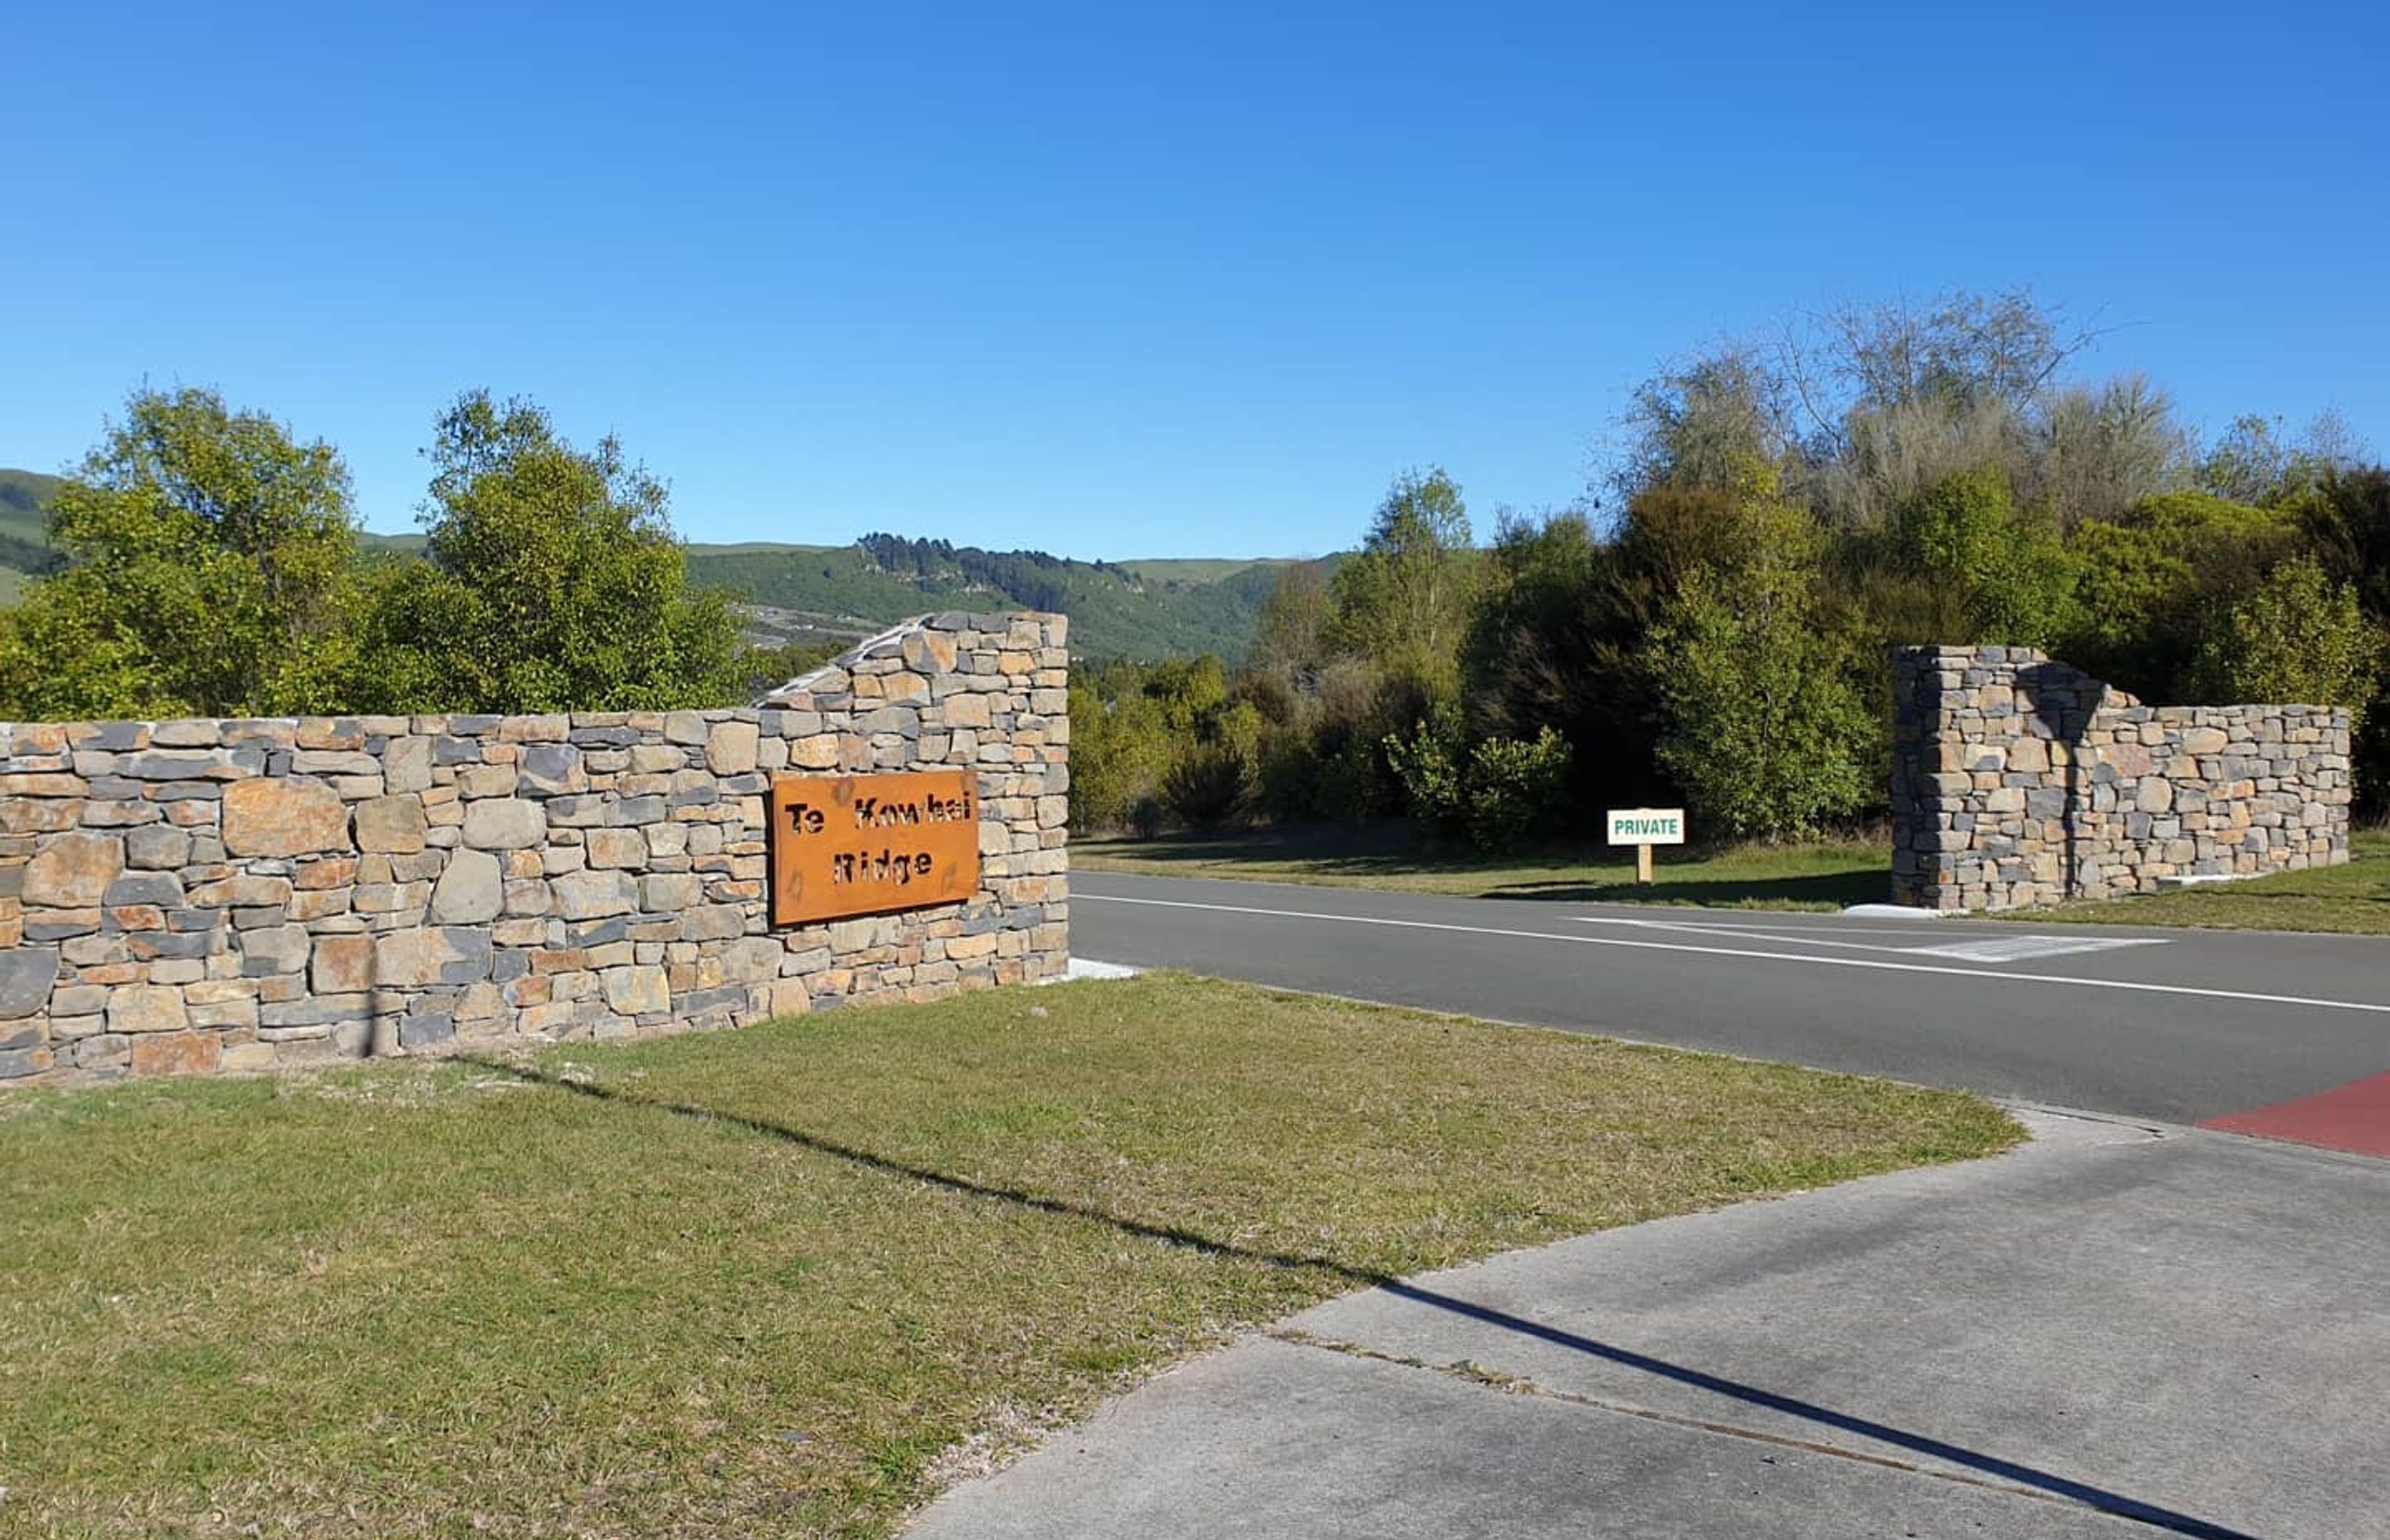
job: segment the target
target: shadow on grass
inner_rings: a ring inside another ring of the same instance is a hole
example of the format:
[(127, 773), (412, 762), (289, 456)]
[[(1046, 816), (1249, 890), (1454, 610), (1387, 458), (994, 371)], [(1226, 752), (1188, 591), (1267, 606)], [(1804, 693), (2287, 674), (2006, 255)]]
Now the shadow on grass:
[(1844, 906), (1856, 904), (1886, 902), (1890, 895), (1890, 874), (1870, 871), (1829, 873), (1766, 879), (1670, 879), (1664, 866), (1651, 886), (1630, 882), (1520, 882), (1489, 890), (1484, 896), (1521, 899), (1545, 899), (1591, 903), (1609, 902), (1668, 903), (1724, 907), (1750, 905), (1798, 905)]
[(1648, 1412), (1635, 1413), (1657, 1420), (2050, 1502), (2084, 1507), (2196, 1540), (2255, 1540), (2245, 1533), (2011, 1460), (1699, 1370), (1405, 1281), (1398, 1277), (1323, 1257), (1263, 1251), (1176, 1226), (1150, 1224), (1069, 1201), (990, 1185), (879, 1155), (766, 1120), (655, 1098), (589, 1082), (565, 1079), (524, 1063), (465, 1054), (461, 1060), (520, 1080), (610, 1104), (730, 1126), (886, 1174), (1029, 1210), (1099, 1224), (1130, 1236), (1201, 1253), (1286, 1269), (1317, 1273), (1742, 1404), (1888, 1445), (1976, 1473), (1963, 1477), (1834, 1444), (1782, 1437), (1742, 1428)]
[[(1889, 866), (1784, 872), (1781, 866), (1805, 859), (1798, 849), (1775, 856), (1765, 851), (1672, 851), (1659, 857), (1655, 883), (1645, 887), (1631, 880), (1632, 857), (1610, 847), (1572, 848), (1536, 853), (1492, 855), (1434, 845), (1406, 830), (1369, 828), (1192, 834), (1157, 840), (1094, 841), (1087, 854), (1125, 858), (1150, 868), (1183, 867), (1199, 876), (1236, 877), (1236, 866), (1300, 866), (1303, 875), (1368, 882), (1426, 878), (1484, 879), (1483, 897), (1618, 903), (1651, 903), (1709, 906), (1840, 906), (1889, 899)], [(1766, 866), (1774, 858), (1779, 870), (1737, 874), (1733, 867)]]

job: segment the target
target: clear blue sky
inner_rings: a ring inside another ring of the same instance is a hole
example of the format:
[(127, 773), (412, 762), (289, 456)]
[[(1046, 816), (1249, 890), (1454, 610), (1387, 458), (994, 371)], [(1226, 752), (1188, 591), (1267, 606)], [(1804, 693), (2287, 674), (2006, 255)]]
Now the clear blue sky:
[(2300, 420), (2335, 404), (2377, 451), (2390, 451), (2390, 33), (2375, 6), (1497, 6), (263, 5), (14, 5), (0, 20), (0, 178), (11, 212), (0, 260), (0, 462), (50, 470), (81, 453), (134, 384), (209, 384), (342, 447), (376, 528), (411, 528), (431, 415), (463, 386), (535, 396), (576, 439), (611, 430), (671, 483), (687, 536), (840, 543), (872, 529), (1084, 556), (1304, 554), (1351, 544), (1394, 470), (1442, 462), (1481, 517), (1576, 496), (1631, 385), (1663, 356), (1831, 301), (2018, 285), (2116, 324), (2094, 366), (2147, 369), (2211, 430), (2252, 409)]

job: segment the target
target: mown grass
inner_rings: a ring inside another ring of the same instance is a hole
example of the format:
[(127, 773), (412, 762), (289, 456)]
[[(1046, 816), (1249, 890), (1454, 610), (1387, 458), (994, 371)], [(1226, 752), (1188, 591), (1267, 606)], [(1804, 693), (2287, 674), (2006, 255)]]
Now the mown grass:
[(2376, 828), (2353, 834), (2349, 864), (2101, 902), (2085, 901), (2000, 917), (2043, 921), (2195, 928), (2251, 929), (2364, 934), (2390, 934), (2390, 830)]
[(0, 1099), (0, 1525), (35, 1535), (880, 1536), (933, 1488), (1167, 1360), (1381, 1274), (1403, 1274), (1604, 1226), (2000, 1148), (2019, 1136), (2004, 1114), (1968, 1096), (1172, 977), (983, 994), (937, 1006), (825, 1014), (720, 1035), (548, 1050), (513, 1064), (392, 1064), (302, 1080), (139, 1084)]
[(1405, 829), (1337, 829), (1254, 832), (1160, 839), (1073, 841), (1074, 869), (1162, 876), (1214, 877), (1476, 897), (1536, 898), (1779, 909), (1831, 910), (1889, 897), (1889, 861), (1882, 842), (1851, 841), (1780, 846), (1751, 845), (1716, 850), (1664, 846), (1655, 852), (1655, 882), (1637, 884), (1632, 849), (1561, 849), (1490, 857), (1464, 851), (1425, 849)]

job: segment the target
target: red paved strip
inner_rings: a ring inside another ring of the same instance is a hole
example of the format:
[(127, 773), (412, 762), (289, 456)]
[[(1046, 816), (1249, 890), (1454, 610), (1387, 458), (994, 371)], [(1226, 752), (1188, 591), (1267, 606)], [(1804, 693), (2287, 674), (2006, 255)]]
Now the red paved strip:
[(2390, 1072), (2361, 1080), (2307, 1097), (2205, 1121), (2201, 1127), (2285, 1140), (2390, 1159)]

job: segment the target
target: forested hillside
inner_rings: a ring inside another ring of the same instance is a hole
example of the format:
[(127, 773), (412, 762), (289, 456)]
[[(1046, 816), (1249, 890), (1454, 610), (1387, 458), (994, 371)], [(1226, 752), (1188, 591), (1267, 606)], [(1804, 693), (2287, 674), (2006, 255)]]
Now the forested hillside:
[[(725, 588), (739, 604), (750, 636), (771, 645), (854, 637), (927, 610), (1023, 608), (1060, 611), (1073, 619), (1073, 649), (1085, 659), (1155, 660), (1211, 653), (1240, 661), (1248, 649), (1256, 618), (1283, 562), (1220, 559), (1165, 560), (1127, 565), (1067, 559), (1038, 551), (997, 551), (875, 533), (846, 546), (758, 544), (687, 545), (689, 577), (695, 586)], [(59, 481), (27, 471), (0, 470), (0, 603), (14, 602), (26, 577), (54, 570), (60, 561), (48, 546), (43, 511)], [(366, 535), (366, 548), (420, 553), (422, 535)]]
[(699, 584), (723, 587), (748, 603), (807, 617), (828, 629), (846, 623), (882, 624), (930, 610), (1027, 608), (1060, 611), (1071, 617), (1073, 651), (1083, 658), (1150, 660), (1211, 653), (1241, 660), (1280, 563), (1200, 563), (1201, 577), (1151, 576), (1132, 567), (1063, 559), (1040, 552), (1002, 552), (876, 534), (845, 547), (690, 546), (690, 577)]
[(47, 543), (44, 510), (59, 479), (29, 471), (0, 468), (0, 604), (14, 602), (27, 576), (54, 570), (58, 562)]

